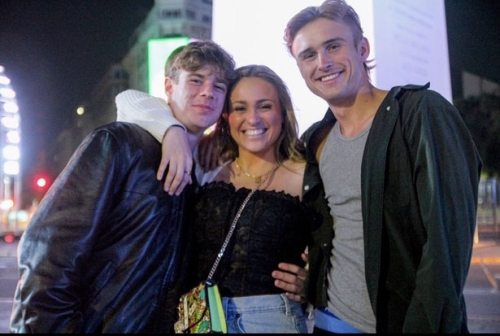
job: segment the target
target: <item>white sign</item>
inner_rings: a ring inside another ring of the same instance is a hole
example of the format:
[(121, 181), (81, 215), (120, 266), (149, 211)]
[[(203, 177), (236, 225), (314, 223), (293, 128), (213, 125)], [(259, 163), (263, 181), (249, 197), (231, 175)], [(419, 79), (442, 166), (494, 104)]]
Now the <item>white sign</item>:
[[(444, 4), (444, 0), (352, 0), (347, 1), (359, 15), (364, 33), (370, 42), (371, 48), (370, 59), (374, 59), (376, 67), (371, 73), (372, 82), (379, 88), (386, 89), (396, 85), (431, 83), (431, 89), (436, 90), (451, 102), (451, 90)], [(283, 36), (287, 21), (305, 7), (322, 4), (322, 0), (213, 0), (213, 27), (212, 38), (233, 55), (238, 67), (249, 64), (263, 64), (269, 66), (286, 82), (290, 90), (294, 104), (299, 125), (299, 133), (305, 131), (312, 123), (321, 119), (328, 107), (324, 101), (310, 92), (301, 76), (294, 60), (285, 47)]]

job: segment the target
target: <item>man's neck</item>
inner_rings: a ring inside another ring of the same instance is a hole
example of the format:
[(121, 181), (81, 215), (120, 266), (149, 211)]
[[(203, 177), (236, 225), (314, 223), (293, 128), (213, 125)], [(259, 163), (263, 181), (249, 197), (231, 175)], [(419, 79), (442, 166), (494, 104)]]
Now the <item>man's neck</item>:
[(188, 143), (191, 149), (191, 152), (194, 152), (195, 149), (198, 145), (203, 133), (199, 134), (195, 134), (191, 133), (188, 129), (187, 133), (187, 137)]
[(346, 137), (353, 137), (365, 130), (371, 123), (377, 111), (388, 92), (371, 86), (368, 90), (360, 91), (357, 96), (353, 99), (351, 104), (347, 105), (341, 105), (331, 104), (330, 108), (338, 121), (342, 135)]
[(197, 146), (205, 130), (201, 130), (194, 126), (189, 124), (185, 118), (183, 118), (183, 114), (176, 111), (169, 103), (169, 107), (173, 115), (177, 121), (181, 123), (185, 129), (185, 130), (187, 137), (188, 144), (191, 150), (192, 153)]

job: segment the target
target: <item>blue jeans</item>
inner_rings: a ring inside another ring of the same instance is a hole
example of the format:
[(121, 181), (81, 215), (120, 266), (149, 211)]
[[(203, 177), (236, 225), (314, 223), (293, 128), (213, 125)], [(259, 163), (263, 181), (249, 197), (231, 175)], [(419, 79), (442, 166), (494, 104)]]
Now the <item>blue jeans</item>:
[(227, 297), (222, 298), (223, 305), (227, 322), (228, 333), (307, 333), (306, 317), (300, 303), (288, 299), (285, 294), (278, 294), (274, 295), (264, 295), (240, 297), (233, 298)]

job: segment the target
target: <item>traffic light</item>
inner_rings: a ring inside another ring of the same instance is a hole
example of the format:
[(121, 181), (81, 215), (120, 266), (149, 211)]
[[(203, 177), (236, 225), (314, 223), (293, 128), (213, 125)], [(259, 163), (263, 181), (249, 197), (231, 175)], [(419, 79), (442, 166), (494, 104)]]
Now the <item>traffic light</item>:
[(36, 186), (41, 189), (45, 188), (47, 184), (47, 180), (45, 178), (41, 177), (39, 177), (36, 181)]
[(39, 174), (35, 174), (33, 181), (33, 187), (35, 191), (40, 192), (46, 192), (50, 186), (51, 182), (50, 178), (47, 174), (43, 173), (37, 173)]

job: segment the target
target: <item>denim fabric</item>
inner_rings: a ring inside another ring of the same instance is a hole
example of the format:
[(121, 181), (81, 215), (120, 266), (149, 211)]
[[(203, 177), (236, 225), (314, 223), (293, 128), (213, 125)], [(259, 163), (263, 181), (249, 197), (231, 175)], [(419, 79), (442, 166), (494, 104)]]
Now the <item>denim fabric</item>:
[(276, 294), (274, 295), (261, 295), (231, 298), (227, 297), (222, 298), (225, 313), (227, 322), (228, 333), (307, 333), (306, 317), (300, 303), (288, 299), (285, 294)]

